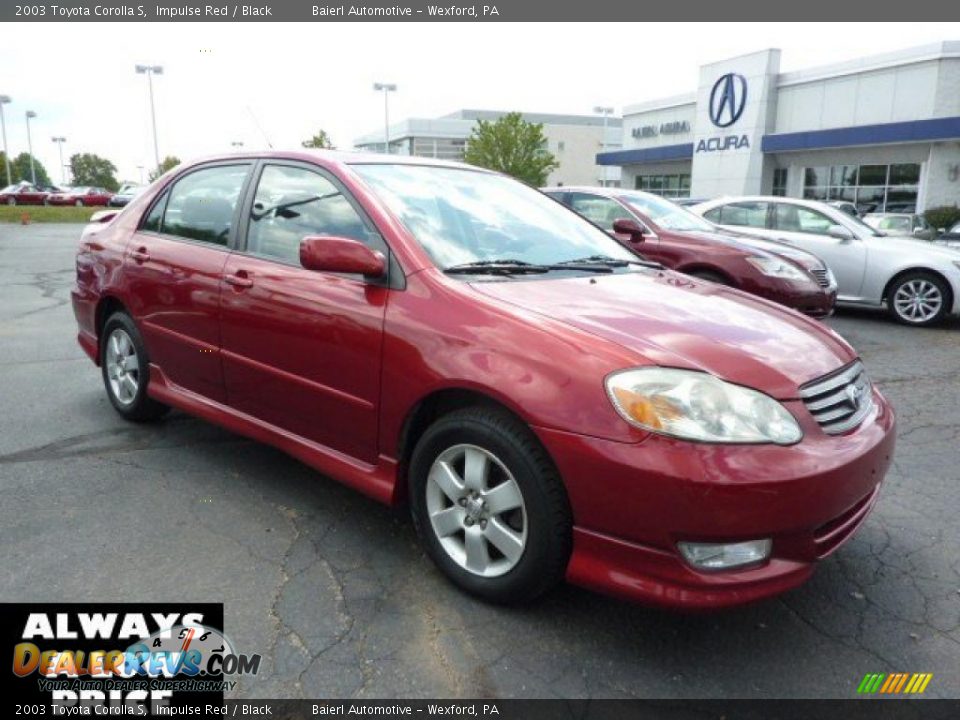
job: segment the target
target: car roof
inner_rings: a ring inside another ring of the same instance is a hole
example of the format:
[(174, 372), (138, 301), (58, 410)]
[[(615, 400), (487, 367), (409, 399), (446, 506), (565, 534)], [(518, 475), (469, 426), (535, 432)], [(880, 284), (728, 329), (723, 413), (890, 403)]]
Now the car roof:
[(623, 195), (626, 191), (622, 188), (616, 188), (596, 186), (567, 185), (561, 186), (550, 186), (540, 188), (542, 192), (566, 192), (570, 191), (579, 192), (583, 192), (612, 197)]
[(224, 160), (249, 159), (278, 159), (297, 160), (347, 166), (369, 164), (387, 164), (454, 168), (489, 173), (495, 172), (487, 169), (463, 163), (432, 158), (405, 155), (318, 149), (301, 149), (296, 150), (272, 150), (221, 154), (194, 159), (183, 164), (184, 168), (196, 165)]
[(783, 196), (747, 195), (743, 196), (728, 196), (720, 197), (700, 203), (699, 207), (724, 205), (736, 202), (754, 202), (781, 203), (792, 204), (813, 209), (822, 209), (826, 207), (836, 212), (836, 208), (823, 201), (812, 200)]

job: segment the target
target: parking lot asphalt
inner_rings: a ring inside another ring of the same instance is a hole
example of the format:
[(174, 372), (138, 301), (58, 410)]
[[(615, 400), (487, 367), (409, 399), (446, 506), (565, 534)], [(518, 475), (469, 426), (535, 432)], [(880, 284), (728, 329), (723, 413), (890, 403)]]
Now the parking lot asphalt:
[(933, 330), (896, 326), (878, 313), (842, 312), (828, 322), (860, 351), (873, 378), (892, 401), (900, 418), (896, 459), (873, 514), (850, 542), (823, 563), (809, 584), (778, 599), (718, 614), (683, 615), (627, 604), (566, 585), (524, 609), (488, 606), (458, 592), (423, 555), (407, 519), (316, 473), (279, 452), (176, 412), (156, 426), (125, 423), (108, 404), (98, 371), (77, 346), (69, 297), (79, 225), (2, 225), (0, 229), (0, 564), (1, 601), (224, 601), (227, 634), (239, 650), (264, 655), (259, 677), (241, 680), (234, 697), (309, 697), (654, 697), (659, 698), (852, 697), (866, 672), (933, 672), (926, 696), (960, 698), (960, 321)]

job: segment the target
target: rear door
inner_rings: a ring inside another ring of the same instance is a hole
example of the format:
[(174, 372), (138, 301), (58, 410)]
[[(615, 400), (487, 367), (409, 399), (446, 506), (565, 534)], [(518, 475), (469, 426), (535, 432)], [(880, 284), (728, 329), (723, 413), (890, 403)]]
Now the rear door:
[(351, 275), (306, 271), (299, 263), (299, 246), (304, 237), (322, 235), (351, 238), (367, 244), (389, 256), (389, 249), (365, 213), (334, 176), (312, 165), (274, 161), (263, 163), (244, 215), (244, 245), (226, 262), (221, 300), (223, 364), (229, 405), (289, 432), (367, 462), (376, 462), (383, 325), (389, 290), (387, 282)]
[(124, 269), (129, 306), (143, 335), (151, 361), (175, 385), (219, 402), (227, 401), (220, 360), (219, 294), (223, 270), (234, 241), (242, 196), (252, 165), (248, 162), (201, 166), (180, 177), (155, 201), (128, 245)]

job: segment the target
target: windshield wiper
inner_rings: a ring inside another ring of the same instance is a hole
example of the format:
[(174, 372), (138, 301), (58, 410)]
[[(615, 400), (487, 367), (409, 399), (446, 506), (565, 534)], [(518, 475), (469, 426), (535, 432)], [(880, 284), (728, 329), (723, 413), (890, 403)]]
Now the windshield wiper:
[(612, 266), (593, 262), (568, 261), (555, 264), (535, 264), (524, 261), (511, 259), (491, 260), (476, 261), (452, 266), (443, 271), (449, 274), (521, 274), (546, 273), (552, 271), (567, 271), (571, 270), (604, 273), (612, 273)]
[(611, 268), (625, 267), (629, 265), (634, 265), (653, 268), (663, 268), (661, 264), (656, 262), (630, 259), (630, 260), (613, 258), (605, 255), (593, 255), (586, 257), (565, 261), (555, 264), (560, 266), (598, 265)]
[(549, 271), (549, 267), (545, 266), (532, 264), (521, 260), (509, 259), (500, 259), (496, 260), (486, 260), (469, 262), (451, 266), (443, 271), (449, 274), (484, 274), (501, 273), (505, 274), (524, 273), (544, 273)]

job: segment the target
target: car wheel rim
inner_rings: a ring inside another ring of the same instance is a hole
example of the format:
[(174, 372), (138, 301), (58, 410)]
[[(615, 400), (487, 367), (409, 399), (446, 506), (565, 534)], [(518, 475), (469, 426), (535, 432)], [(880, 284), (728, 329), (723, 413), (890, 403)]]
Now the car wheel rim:
[(469, 573), (482, 577), (498, 577), (512, 570), (521, 559), (527, 543), (528, 525), (522, 492), (513, 475), (503, 462), (489, 451), (475, 445), (461, 444), (449, 448), (439, 455), (430, 469), (426, 490), (426, 504), (431, 528), (444, 551), (458, 565)]
[(105, 353), (105, 363), (110, 390), (114, 398), (123, 405), (128, 405), (132, 404), (138, 392), (140, 379), (140, 362), (133, 343), (129, 335), (125, 330), (117, 328), (108, 336)]
[(894, 304), (897, 314), (908, 322), (919, 323), (926, 322), (937, 316), (943, 304), (943, 295), (939, 288), (933, 283), (927, 280), (919, 279), (906, 282), (897, 289), (894, 299)]

